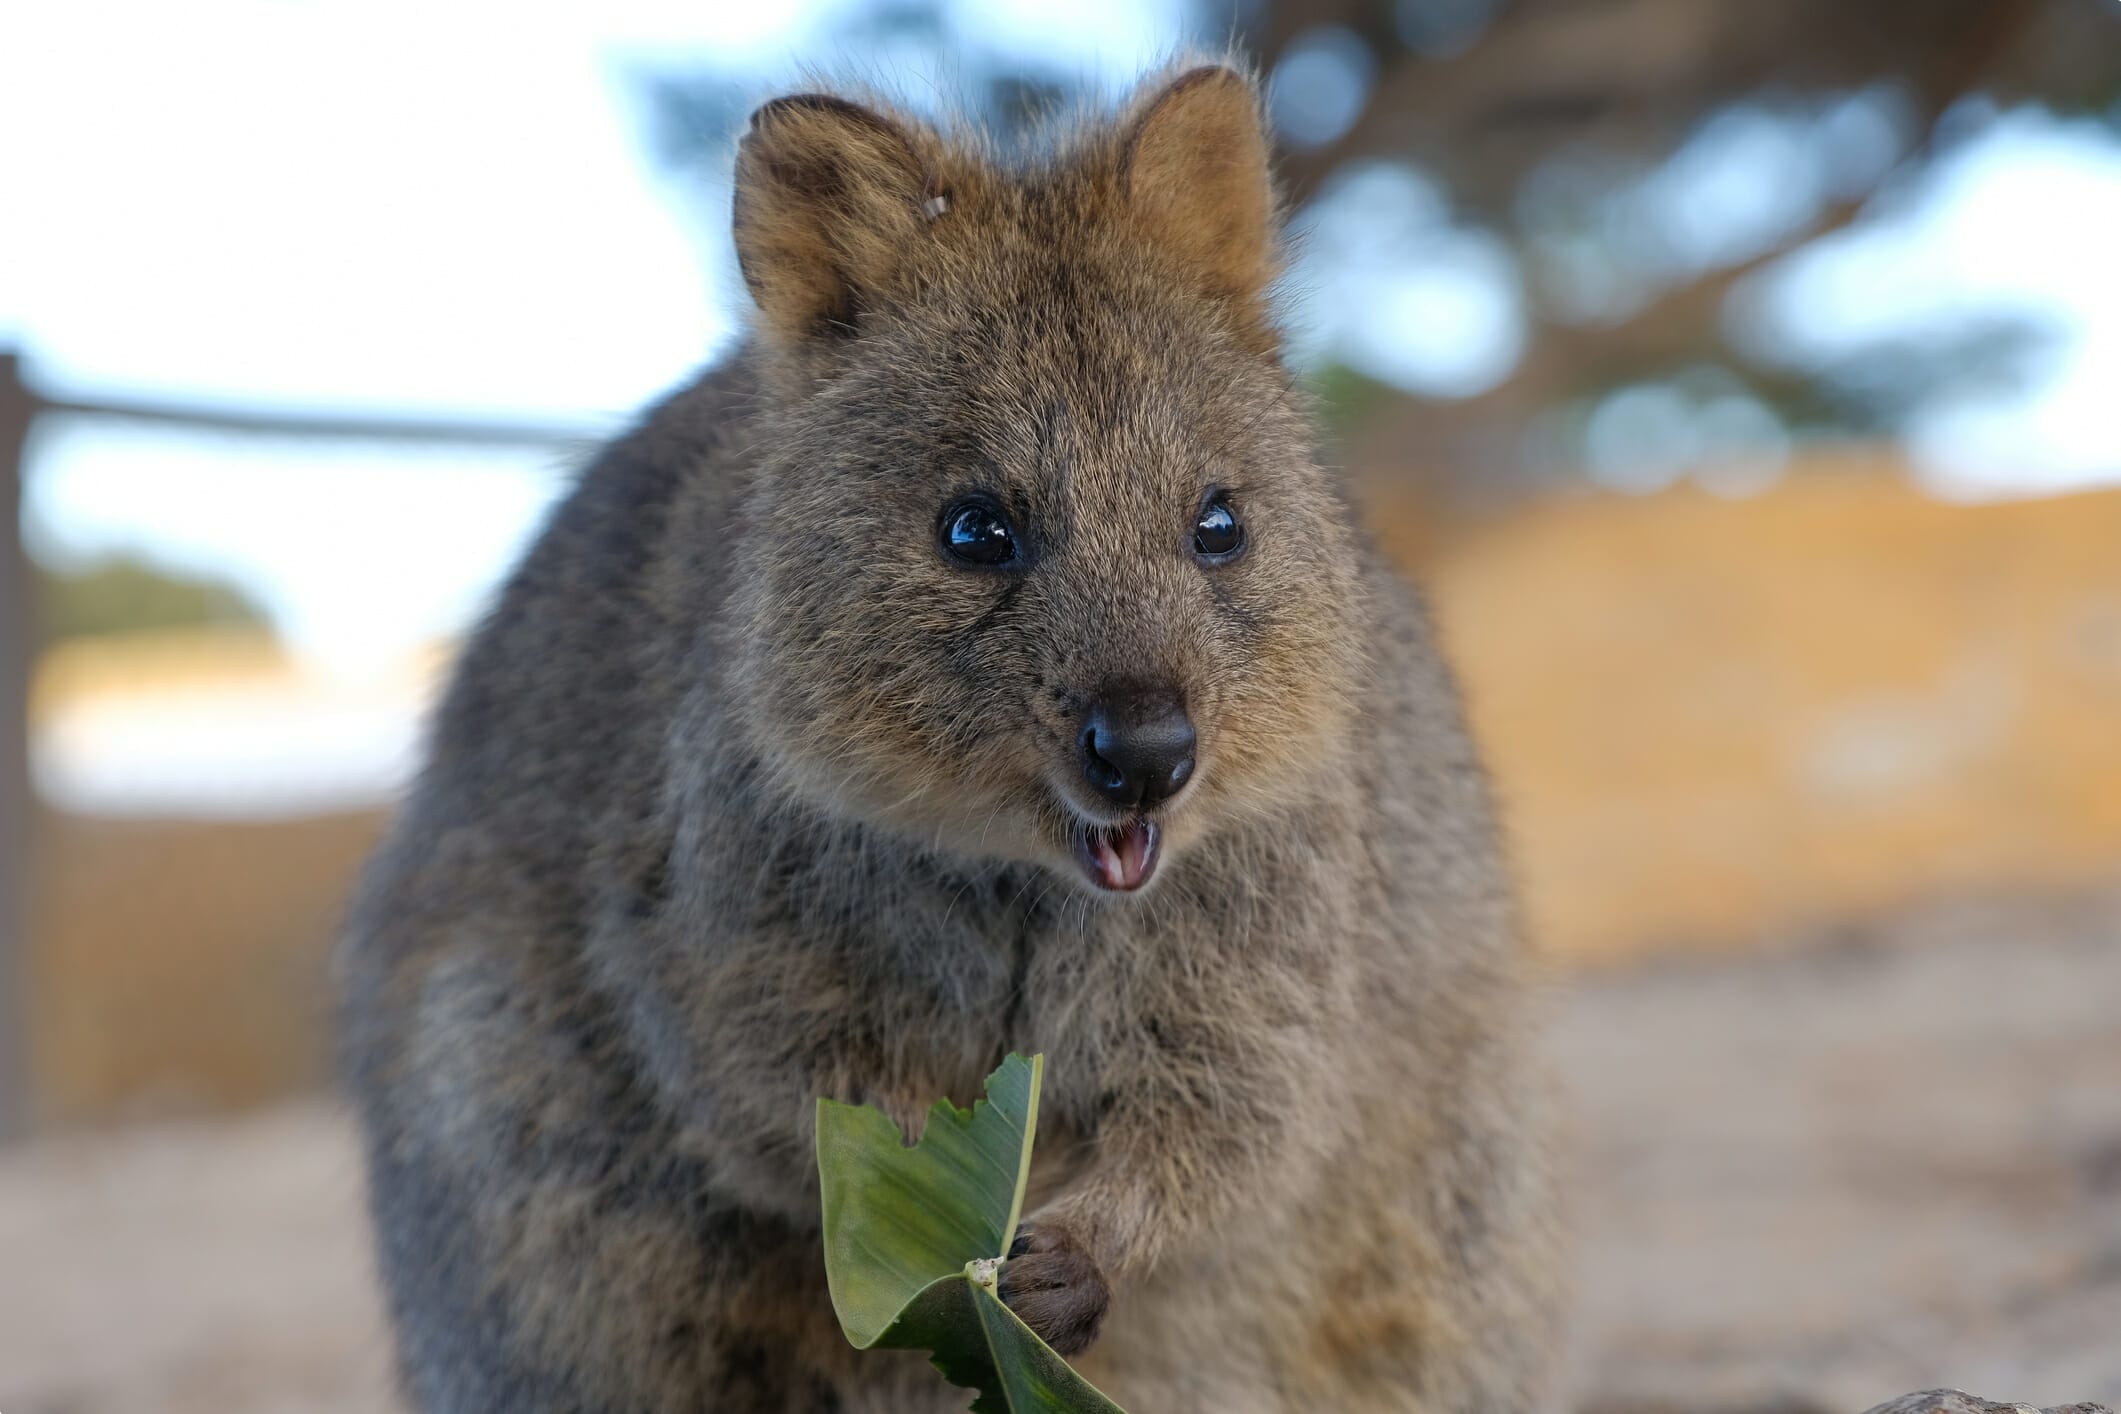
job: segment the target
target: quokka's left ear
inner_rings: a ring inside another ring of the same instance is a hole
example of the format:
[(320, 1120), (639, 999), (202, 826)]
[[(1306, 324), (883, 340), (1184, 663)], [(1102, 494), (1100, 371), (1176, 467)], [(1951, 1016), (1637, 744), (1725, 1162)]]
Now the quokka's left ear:
[(1140, 103), (1121, 150), (1120, 177), (1129, 213), (1142, 232), (1198, 274), (1210, 289), (1252, 307), (1264, 324), (1264, 292), (1276, 273), (1276, 205), (1270, 166), (1270, 148), (1256, 88), (1246, 77), (1227, 67), (1212, 65), (1188, 70)]

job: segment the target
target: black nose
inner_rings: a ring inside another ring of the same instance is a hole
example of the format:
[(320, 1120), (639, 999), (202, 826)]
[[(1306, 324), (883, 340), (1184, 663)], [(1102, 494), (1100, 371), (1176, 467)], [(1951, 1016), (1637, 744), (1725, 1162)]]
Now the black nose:
[(1193, 772), (1196, 733), (1177, 695), (1167, 689), (1130, 686), (1107, 691), (1089, 709), (1078, 737), (1084, 777), (1103, 797), (1122, 807), (1146, 809), (1176, 794)]

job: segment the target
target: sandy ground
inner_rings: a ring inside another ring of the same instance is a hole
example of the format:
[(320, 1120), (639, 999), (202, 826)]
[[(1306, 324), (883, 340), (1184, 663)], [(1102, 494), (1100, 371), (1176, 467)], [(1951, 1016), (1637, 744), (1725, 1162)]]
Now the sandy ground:
[(1576, 1098), (1584, 1387), (1601, 1407), (1700, 1409), (1784, 1398), (1854, 1413), (1901, 1392), (1945, 1386), (2043, 1406), (2090, 1399), (2121, 1406), (2121, 893), (2099, 899), (1936, 908), (1780, 955), (1663, 964), (1580, 982), (1567, 994), (1555, 1040)]
[[(1578, 1361), (1586, 1405), (1611, 1410), (1807, 1407), (1855, 1412), (1906, 1390), (1949, 1384), (2041, 1405), (2093, 1398), (2121, 1404), (2121, 894), (2059, 903), (1956, 904), (1764, 955), (1643, 965), (1573, 981), (1557, 995), (1556, 1051), (1573, 1095), (1582, 1306)], [(361, 1224), (358, 1175), (344, 1115), (321, 1101), (231, 1121), (173, 1123), (47, 1140), (0, 1157), (0, 1409), (9, 1414), (372, 1414), (389, 1408), (388, 1365)]]

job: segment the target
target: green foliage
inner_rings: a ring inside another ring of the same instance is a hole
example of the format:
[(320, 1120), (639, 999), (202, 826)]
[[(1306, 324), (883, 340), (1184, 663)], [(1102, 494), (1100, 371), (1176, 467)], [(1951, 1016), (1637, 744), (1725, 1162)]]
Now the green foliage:
[(1020, 1219), (1035, 1131), (1043, 1058), (1012, 1055), (986, 1080), (986, 1098), (965, 1111), (938, 1099), (919, 1143), (909, 1148), (894, 1121), (872, 1108), (819, 1100), (816, 1121), (828, 1283), (842, 1330), (857, 1348), (924, 1349), (949, 1382), (975, 1391), (974, 1414), (1123, 1414), (1003, 1305), (995, 1292), (999, 1271)]
[(1402, 396), (1397, 390), (1339, 362), (1328, 362), (1311, 374), (1308, 380), (1316, 400), (1317, 413), (1326, 434), (1336, 438), (1347, 436), (1377, 409), (1400, 401)]
[(268, 622), (262, 609), (238, 586), (214, 577), (170, 572), (137, 558), (116, 555), (74, 572), (41, 571), (37, 581), (37, 607), (42, 639), (46, 642), (144, 630), (224, 626), (262, 627)]

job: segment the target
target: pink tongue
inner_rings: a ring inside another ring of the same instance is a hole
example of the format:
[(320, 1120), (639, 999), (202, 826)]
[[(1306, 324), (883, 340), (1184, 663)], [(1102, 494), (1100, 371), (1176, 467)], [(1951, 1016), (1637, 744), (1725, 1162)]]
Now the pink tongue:
[(1151, 841), (1150, 830), (1139, 822), (1130, 822), (1112, 831), (1100, 833), (1095, 840), (1098, 869), (1107, 887), (1128, 891), (1140, 887), (1148, 872)]

